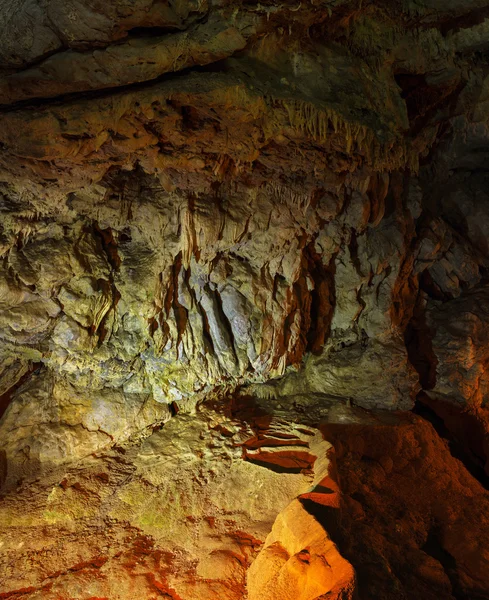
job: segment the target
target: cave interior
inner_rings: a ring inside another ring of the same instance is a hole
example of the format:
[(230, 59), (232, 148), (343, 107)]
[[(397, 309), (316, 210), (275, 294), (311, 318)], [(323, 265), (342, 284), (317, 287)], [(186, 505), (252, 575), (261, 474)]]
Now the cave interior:
[(489, 0), (0, 0), (0, 600), (489, 600)]

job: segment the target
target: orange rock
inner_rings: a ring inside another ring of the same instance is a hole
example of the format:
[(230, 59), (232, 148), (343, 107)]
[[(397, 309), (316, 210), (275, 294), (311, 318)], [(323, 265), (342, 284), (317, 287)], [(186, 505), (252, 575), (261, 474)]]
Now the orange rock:
[(350, 563), (342, 557), (337, 548), (323, 528), (305, 509), (299, 500), (294, 500), (277, 518), (261, 552), (249, 568), (247, 578), (248, 600), (314, 600), (328, 593), (328, 598), (348, 598), (353, 590), (355, 578), (354, 570)]

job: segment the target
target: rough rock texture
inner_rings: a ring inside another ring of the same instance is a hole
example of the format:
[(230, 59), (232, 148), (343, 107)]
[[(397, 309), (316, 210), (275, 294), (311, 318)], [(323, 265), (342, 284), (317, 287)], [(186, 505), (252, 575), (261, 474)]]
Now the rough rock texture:
[[(489, 3), (485, 0), (326, 0), (266, 2), (215, 0), (3, 0), (0, 5), (0, 475), (5, 528), (0, 543), (6, 566), (0, 597), (103, 599), (141, 597), (286, 599), (345, 598), (488, 598), (487, 547), (483, 545), (485, 493), (437, 436), (446, 435), (450, 449), (484, 484), (489, 473), (488, 351), (489, 317), (489, 206), (487, 164), (489, 156)], [(345, 502), (337, 482), (323, 486), (333, 443), (337, 450), (353, 439), (357, 419), (369, 445), (378, 437), (379, 457), (388, 483), (350, 447), (351, 473), (343, 475)], [(411, 496), (408, 505), (416, 526), (393, 531), (380, 517), (413, 489), (420, 488), (420, 504)], [(425, 499), (445, 494), (437, 481), (421, 476), (430, 470), (443, 474), (449, 494), (435, 508)], [(451, 518), (478, 544), (448, 542)], [(409, 556), (419, 568), (421, 581), (401, 576)], [(364, 504), (370, 477), (383, 499)], [(437, 433), (420, 419), (399, 412), (413, 410), (434, 422)], [(196, 504), (172, 502), (190, 489)], [(355, 516), (370, 512), (368, 528), (359, 527)], [(377, 556), (378, 579), (365, 561)], [(344, 516), (324, 521), (321, 511)], [(212, 417), (209, 402), (223, 403)], [(456, 494), (466, 497), (456, 512)], [(379, 409), (397, 416), (378, 418)]]
[(360, 598), (374, 598), (473, 599), (487, 598), (487, 567), (489, 556), (486, 538), (489, 494), (449, 452), (447, 442), (439, 438), (432, 426), (418, 417), (398, 417), (389, 419), (381, 418), (376, 422), (352, 424), (332, 423), (324, 425), (323, 432), (335, 445), (339, 477), (345, 505), (344, 518), (335, 539), (344, 557), (356, 566)]
[[(244, 598), (247, 568), (258, 553), (257, 565), (268, 562), (265, 554), (272, 543), (290, 554), (284, 585), (301, 593), (289, 597), (311, 599), (330, 592), (335, 598), (354, 582), (354, 569), (340, 554), (320, 524), (302, 506), (300, 499), (336, 496), (328, 486), (334, 485), (331, 446), (316, 429), (267, 415), (250, 422), (203, 406), (193, 415), (179, 415), (143, 442), (98, 454), (71, 465), (67, 470), (58, 468), (40, 481), (25, 484), (3, 498), (0, 507), (0, 593), (4, 599), (12, 596), (31, 599), (88, 598), (137, 598), (234, 599)], [(250, 598), (261, 596), (266, 585), (259, 579), (267, 570), (259, 566), (259, 576), (249, 572)], [(299, 574), (291, 564), (295, 559), (302, 566)], [(267, 546), (258, 554), (265, 538)], [(300, 553), (307, 548), (308, 559)]]
[(487, 598), (488, 524), (489, 493), (470, 475), (428, 423), (418, 417), (392, 413), (369, 414), (357, 408), (322, 400), (309, 406), (329, 413), (320, 430), (310, 425), (310, 418), (291, 406), (267, 413), (273, 405), (246, 397), (232, 413), (222, 406), (200, 406), (194, 414), (180, 414), (143, 441), (127, 444), (54, 469), (42, 478), (5, 488), (0, 505), (0, 592), (3, 598), (21, 598), (25, 600), (159, 598), (201, 600), (257, 598), (298, 600), (364, 598), (446, 599)]

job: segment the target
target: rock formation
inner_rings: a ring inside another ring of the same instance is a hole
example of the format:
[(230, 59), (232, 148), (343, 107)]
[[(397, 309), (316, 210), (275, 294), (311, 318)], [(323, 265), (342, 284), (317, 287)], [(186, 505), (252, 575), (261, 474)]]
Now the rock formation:
[(489, 78), (489, 3), (485, 0), (287, 0), (271, 2), (208, 0), (3, 0), (0, 11), (0, 598), (62, 600), (218, 600), (489, 599), (489, 407), (489, 243)]

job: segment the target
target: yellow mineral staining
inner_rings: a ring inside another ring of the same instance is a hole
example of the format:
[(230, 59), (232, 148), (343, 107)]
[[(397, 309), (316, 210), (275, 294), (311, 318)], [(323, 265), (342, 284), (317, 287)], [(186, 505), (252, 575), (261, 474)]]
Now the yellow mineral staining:
[(324, 111), (318, 110), (312, 103), (299, 100), (293, 100), (289, 102), (287, 101), (282, 102), (283, 107), (285, 108), (288, 114), (290, 124), (295, 128), (305, 134), (324, 142), (326, 141), (330, 122), (330, 114)]
[(92, 517), (97, 514), (98, 503), (94, 501), (94, 496), (90, 498), (79, 484), (75, 484), (75, 487), (68, 487), (65, 489), (59, 485), (54, 487), (49, 494), (46, 504), (46, 508), (43, 513), (44, 520), (49, 524), (64, 523), (80, 519)]
[[(24, 527), (31, 527), (42, 526), (45, 522), (42, 514), (32, 512), (32, 510), (27, 512), (20, 507), (15, 510), (11, 508), (6, 507), (4, 508), (0, 508), (0, 527), (13, 527), (17, 528)], [(4, 540), (0, 540), (0, 543)]]
[[(377, 133), (368, 125), (357, 120), (348, 120), (338, 110), (315, 99), (307, 99), (296, 97), (282, 97), (267, 93), (261, 95), (251, 87), (242, 84), (214, 91), (213, 95), (217, 103), (228, 108), (245, 107), (250, 119), (256, 120), (260, 119), (266, 137), (274, 137), (288, 127), (295, 129), (299, 134), (313, 139), (323, 145), (330, 144), (334, 136), (336, 144), (343, 139), (346, 154), (354, 153), (363, 157), (366, 162), (375, 169), (392, 169), (401, 167), (411, 158), (400, 138), (387, 143), (380, 141)], [(382, 130), (380, 134), (385, 135), (386, 131)]]
[(183, 208), (180, 219), (181, 219), (182, 263), (185, 269), (188, 269), (192, 257), (196, 249), (195, 229), (192, 206), (188, 205)]
[(97, 332), (104, 318), (107, 314), (111, 308), (113, 303), (113, 296), (111, 287), (109, 282), (103, 282), (102, 288), (102, 293), (96, 296), (93, 309), (93, 330)]

